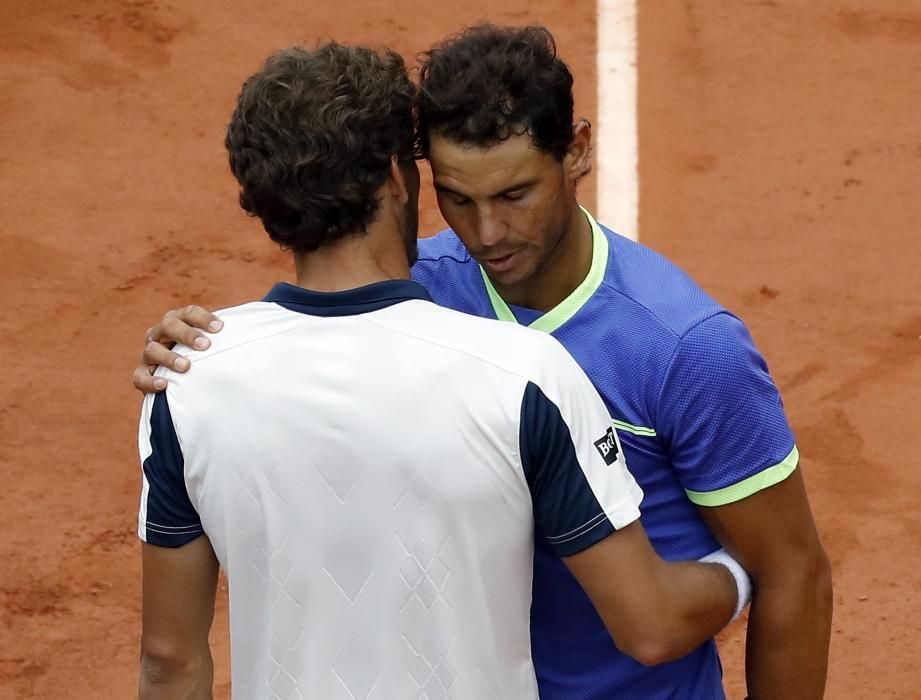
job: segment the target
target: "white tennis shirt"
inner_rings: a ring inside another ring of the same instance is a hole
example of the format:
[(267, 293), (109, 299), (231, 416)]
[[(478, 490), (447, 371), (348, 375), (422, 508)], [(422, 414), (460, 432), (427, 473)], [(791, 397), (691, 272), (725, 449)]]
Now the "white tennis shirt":
[(554, 338), (516, 325), (472, 317), (433, 305), (422, 287), (410, 281), (387, 281), (340, 293), (318, 293), (285, 284), (276, 285), (263, 300), (220, 312), (226, 326), (205, 352), (180, 349), (194, 364), (186, 375), (160, 370), (170, 381), (168, 391), (144, 400), (139, 432), (143, 479), (139, 521), (140, 539), (157, 546), (178, 547), (206, 534), (229, 580), (232, 678), (234, 698), (529, 700), (538, 696), (528, 637), (535, 526), (563, 557), (581, 551), (638, 518), (642, 492), (626, 469), (607, 410), (582, 370)]

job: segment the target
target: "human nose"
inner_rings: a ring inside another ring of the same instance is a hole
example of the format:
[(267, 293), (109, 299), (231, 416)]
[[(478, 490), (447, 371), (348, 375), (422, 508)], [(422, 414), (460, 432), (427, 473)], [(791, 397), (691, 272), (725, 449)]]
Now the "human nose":
[(502, 241), (505, 236), (505, 226), (500, 217), (491, 209), (480, 210), (478, 223), (481, 245), (488, 248), (494, 246)]

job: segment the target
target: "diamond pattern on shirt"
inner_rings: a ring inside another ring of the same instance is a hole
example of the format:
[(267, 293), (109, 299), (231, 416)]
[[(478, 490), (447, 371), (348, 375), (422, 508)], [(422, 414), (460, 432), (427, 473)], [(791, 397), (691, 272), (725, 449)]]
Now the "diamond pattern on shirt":
[(341, 502), (344, 504), (350, 492), (360, 477), (362, 470), (362, 464), (357, 461), (336, 462), (321, 460), (318, 464), (313, 465), (317, 473)]
[(366, 552), (363, 543), (346, 531), (339, 538), (328, 554), (324, 562), (324, 570), (350, 602), (354, 604), (371, 576), (373, 569), (370, 558)]
[(444, 590), (450, 571), (442, 559), (450, 542), (449, 536), (437, 550), (423, 535), (411, 549), (401, 540), (399, 534), (395, 534), (397, 540), (407, 555), (406, 560), (399, 573), (409, 591), (401, 609), (405, 608), (410, 599), (416, 597), (429, 611), (439, 598), (452, 610), (453, 607)]
[(366, 700), (380, 675), (380, 665), (372, 650), (356, 633), (349, 640), (340, 652), (331, 668), (354, 700)]
[(425, 508), (434, 495), (435, 498), (435, 488), (429, 475), (424, 470), (418, 469), (414, 469), (409, 474), (394, 504), (394, 509), (398, 508), (405, 498), (411, 495), (420, 508)]
[(420, 648), (416, 648), (413, 643), (408, 637), (404, 635), (404, 641), (415, 656), (410, 668), (409, 674), (420, 691), (414, 696), (416, 700), (440, 700), (453, 697), (452, 688), (457, 678), (457, 674), (447, 659), (454, 642), (454, 636), (447, 645), (443, 645), (433, 636), (428, 637)]

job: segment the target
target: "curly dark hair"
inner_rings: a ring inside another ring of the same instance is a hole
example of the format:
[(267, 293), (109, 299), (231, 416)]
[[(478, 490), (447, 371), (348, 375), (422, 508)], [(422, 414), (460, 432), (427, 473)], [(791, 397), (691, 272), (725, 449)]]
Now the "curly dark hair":
[(260, 218), (270, 237), (284, 248), (308, 253), (345, 235), (364, 232), (379, 209), (375, 194), (387, 179), (393, 154), (402, 162), (414, 158), (413, 106), (416, 92), (400, 55), (390, 51), (377, 52), (369, 48), (345, 46), (331, 41), (312, 51), (294, 46), (269, 56), (262, 69), (244, 82), (225, 139), (231, 169), (240, 185), (240, 205), (247, 213)]
[(417, 100), (418, 154), (428, 157), (430, 134), (436, 133), (462, 144), (490, 147), (514, 135), (529, 134), (537, 147), (561, 160), (573, 138), (573, 77), (567, 65), (557, 56), (555, 42), (551, 33), (542, 26), (514, 27), (499, 27), (489, 24), (482, 24), (468, 29), (421, 54), (419, 95)]

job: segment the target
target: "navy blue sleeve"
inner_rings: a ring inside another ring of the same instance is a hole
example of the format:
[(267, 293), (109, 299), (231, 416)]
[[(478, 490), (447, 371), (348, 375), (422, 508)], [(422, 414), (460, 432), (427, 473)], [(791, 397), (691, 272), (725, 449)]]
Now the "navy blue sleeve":
[(520, 453), (526, 479), (531, 493), (536, 525), (559, 556), (570, 556), (586, 549), (613, 533), (616, 529), (596, 497), (577, 454), (572, 435), (557, 406), (549, 400), (538, 386), (529, 381), (522, 400), (520, 430)]
[(150, 413), (149, 436), (151, 453), (143, 462), (144, 486), (141, 505), (140, 532), (142, 539), (150, 544), (173, 548), (180, 547), (204, 534), (202, 523), (189, 497), (184, 480), (184, 459), (171, 416), (166, 393), (155, 395)]

